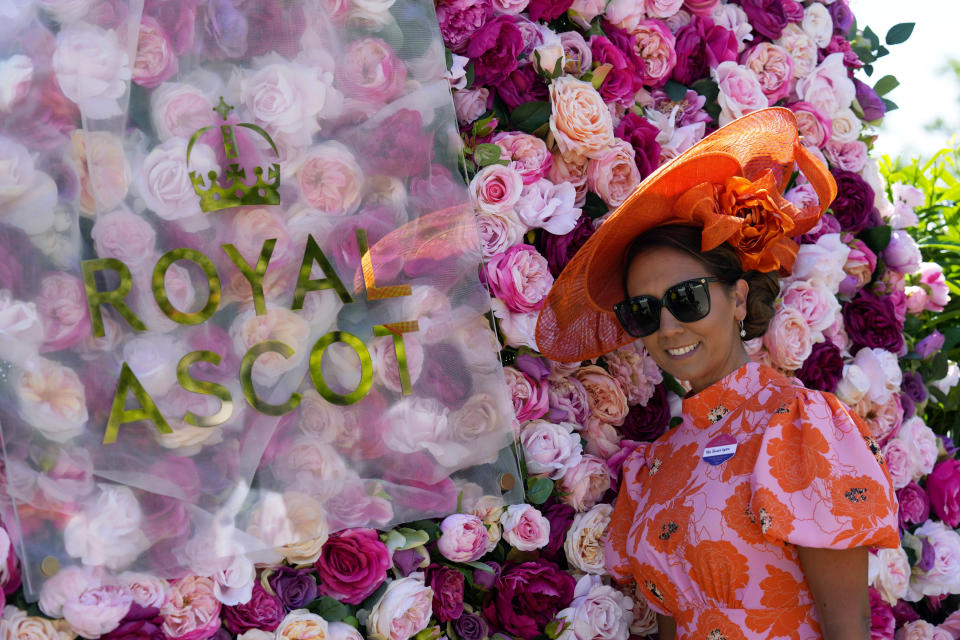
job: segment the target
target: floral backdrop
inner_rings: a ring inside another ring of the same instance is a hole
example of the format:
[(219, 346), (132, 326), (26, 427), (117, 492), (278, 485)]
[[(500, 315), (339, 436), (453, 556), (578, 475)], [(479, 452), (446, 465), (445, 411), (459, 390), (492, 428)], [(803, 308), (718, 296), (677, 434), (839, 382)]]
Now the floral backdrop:
[[(489, 288), (513, 410), (526, 503), (507, 505), (497, 493), (459, 493), (453, 515), (380, 529), (349, 527), (317, 539), (313, 553), (278, 563), (259, 563), (166, 581), (144, 573), (106, 571), (97, 564), (62, 570), (46, 582), (36, 605), (22, 597), (19, 562), (7, 535), (0, 533), (0, 579), (7, 602), (0, 628), (10, 638), (295, 638), (460, 639), (507, 638), (622, 639), (655, 635), (656, 618), (633, 591), (612, 584), (603, 569), (603, 541), (622, 461), (639, 441), (654, 439), (677, 421), (682, 384), (662, 374), (638, 343), (591, 362), (559, 365), (538, 355), (533, 335), (538, 310), (554, 278), (591, 233), (644, 176), (725, 122), (766, 105), (783, 105), (796, 113), (805, 144), (832, 169), (840, 194), (818, 227), (804, 237), (792, 276), (785, 280), (768, 334), (748, 344), (751, 356), (800, 379), (807, 386), (835, 393), (865, 419), (881, 444), (898, 492), (903, 546), (871, 555), (869, 573), (874, 638), (960, 638), (960, 460), (942, 417), (956, 402), (960, 370), (952, 360), (960, 334), (937, 330), (936, 318), (960, 291), (937, 264), (926, 262), (916, 240), (918, 215), (932, 204), (924, 182), (889, 169), (887, 183), (870, 154), (876, 125), (894, 105), (886, 96), (897, 85), (894, 77), (872, 78), (872, 62), (910, 35), (911, 24), (897, 25), (881, 38), (856, 21), (845, 0), (610, 0), (450, 0), (435, 6), (465, 155), (461, 170), (473, 202), (485, 265), (478, 276)], [(162, 82), (175, 74), (176, 56), (256, 57), (266, 51), (248, 51), (246, 35), (277, 31), (269, 8), (291, 3), (232, 0), (147, 2), (134, 64), (134, 83)], [(384, 60), (416, 16), (399, 10), (390, 1), (330, 0), (327, 7), (384, 44), (361, 63), (366, 90), (385, 93), (397, 74)], [(16, 113), (16, 101), (27, 91), (46, 91), (43, 111), (7, 121), (20, 131), (41, 117), (69, 131), (78, 125), (67, 78), (56, 75), (38, 88), (23, 60), (10, 57), (0, 63), (0, 113)], [(34, 8), (51, 34), (89, 8), (86, 0), (39, 0)], [(817, 197), (799, 176), (785, 195), (797, 204)], [(185, 39), (181, 16), (203, 15), (202, 27)], [(457, 176), (433, 176), (428, 193), (442, 192)], [(391, 135), (416, 137), (418, 124), (397, 122)], [(0, 203), (21, 196), (0, 181)], [(334, 74), (333, 86), (349, 94), (342, 75)], [(158, 72), (137, 78), (138, 67)]]

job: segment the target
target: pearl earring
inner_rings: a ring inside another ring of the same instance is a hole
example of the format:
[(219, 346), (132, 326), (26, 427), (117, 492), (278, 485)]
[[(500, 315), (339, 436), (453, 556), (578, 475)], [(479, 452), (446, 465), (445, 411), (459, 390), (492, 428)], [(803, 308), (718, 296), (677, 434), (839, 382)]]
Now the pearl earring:
[(746, 331), (744, 328), (744, 324), (743, 320), (739, 320), (739, 334), (742, 339), (746, 336)]

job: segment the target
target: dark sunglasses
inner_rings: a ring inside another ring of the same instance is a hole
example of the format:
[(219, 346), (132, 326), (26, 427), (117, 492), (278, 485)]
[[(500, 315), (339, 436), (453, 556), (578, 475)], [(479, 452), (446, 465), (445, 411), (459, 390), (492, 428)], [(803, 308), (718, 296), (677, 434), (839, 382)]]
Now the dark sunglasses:
[(709, 314), (711, 306), (710, 302), (709, 283), (723, 281), (715, 277), (701, 277), (680, 282), (668, 288), (662, 298), (658, 299), (650, 295), (643, 295), (629, 298), (614, 305), (614, 310), (619, 321), (626, 332), (635, 337), (646, 337), (659, 330), (662, 307), (666, 307), (678, 321), (686, 323), (701, 320)]

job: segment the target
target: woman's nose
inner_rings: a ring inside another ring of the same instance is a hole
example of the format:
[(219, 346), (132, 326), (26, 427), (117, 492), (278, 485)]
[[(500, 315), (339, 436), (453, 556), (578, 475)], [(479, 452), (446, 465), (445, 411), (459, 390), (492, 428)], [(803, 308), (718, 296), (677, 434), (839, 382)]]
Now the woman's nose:
[(667, 308), (662, 308), (661, 311), (660, 326), (659, 330), (662, 335), (674, 335), (682, 330), (682, 323), (676, 319), (672, 313)]

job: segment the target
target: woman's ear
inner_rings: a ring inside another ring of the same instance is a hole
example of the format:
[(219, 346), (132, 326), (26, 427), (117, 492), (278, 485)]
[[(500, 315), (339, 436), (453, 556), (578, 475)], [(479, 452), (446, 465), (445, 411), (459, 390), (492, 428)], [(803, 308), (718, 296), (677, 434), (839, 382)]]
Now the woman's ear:
[(740, 278), (733, 285), (732, 291), (735, 307), (735, 314), (738, 320), (744, 320), (747, 315), (747, 302), (749, 291), (749, 284), (745, 279)]

